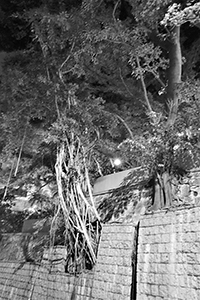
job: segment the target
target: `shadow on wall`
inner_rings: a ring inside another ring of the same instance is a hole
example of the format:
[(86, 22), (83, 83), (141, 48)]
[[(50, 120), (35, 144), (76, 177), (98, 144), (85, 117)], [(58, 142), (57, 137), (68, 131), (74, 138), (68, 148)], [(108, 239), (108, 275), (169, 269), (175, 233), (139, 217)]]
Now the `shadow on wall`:
[[(145, 174), (143, 169), (136, 168), (130, 170), (112, 174), (107, 176), (102, 177), (95, 182), (94, 191), (95, 201), (97, 205), (98, 210), (100, 213), (102, 221), (105, 222), (113, 221), (117, 219), (121, 218), (125, 220), (131, 219), (135, 211), (137, 204), (143, 199), (150, 199), (151, 193), (152, 192), (149, 186), (149, 179), (145, 178)], [(109, 179), (106, 178), (109, 177)]]

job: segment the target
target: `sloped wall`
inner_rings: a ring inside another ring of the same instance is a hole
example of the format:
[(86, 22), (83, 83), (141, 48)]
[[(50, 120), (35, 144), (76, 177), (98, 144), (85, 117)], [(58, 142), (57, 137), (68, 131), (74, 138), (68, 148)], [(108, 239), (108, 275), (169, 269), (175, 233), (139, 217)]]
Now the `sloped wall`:
[(21, 234), (9, 235), (4, 235), (0, 245), (0, 299), (26, 300), (52, 300), (56, 299), (83, 300), (91, 299), (100, 300), (130, 300), (132, 277), (132, 257), (134, 234), (134, 226), (129, 224), (107, 224), (103, 228), (97, 263), (93, 271), (83, 273), (78, 277), (72, 276), (64, 273), (64, 263), (51, 265), (44, 257), (41, 265), (37, 265), (25, 262), (21, 245), (26, 235)]
[(200, 207), (188, 206), (177, 209), (161, 211), (145, 216), (140, 223), (138, 246), (137, 283), (137, 300), (186, 300), (190, 299), (195, 300), (200, 300)]

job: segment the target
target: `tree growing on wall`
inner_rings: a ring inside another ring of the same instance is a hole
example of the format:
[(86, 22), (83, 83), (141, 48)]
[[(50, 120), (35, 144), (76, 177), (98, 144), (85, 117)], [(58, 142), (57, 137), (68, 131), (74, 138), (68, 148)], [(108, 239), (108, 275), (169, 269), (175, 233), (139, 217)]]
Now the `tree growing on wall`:
[[(183, 155), (187, 161), (189, 157), (193, 159), (193, 166), (198, 163), (198, 157), (199, 148), (194, 145), (195, 136), (198, 140), (198, 116), (193, 122), (189, 122), (191, 127), (183, 129), (180, 125), (183, 118), (184, 103), (195, 110), (199, 104), (197, 87), (198, 83), (188, 85), (187, 81), (182, 82), (183, 73), (182, 66), (184, 62), (181, 47), (181, 29), (185, 24), (199, 27), (199, 3), (195, 1), (191, 2), (187, 1), (174, 3), (170, 1), (163, 2), (145, 1), (103, 1), (99, 4), (95, 1), (82, 1), (82, 17), (87, 19), (83, 34), (83, 41), (79, 50), (75, 54), (79, 59), (77, 64), (87, 78), (91, 75), (86, 71), (91, 69), (91, 61), (94, 69), (100, 71), (96, 74), (104, 78), (106, 73), (110, 75), (109, 85), (111, 85), (119, 70), (125, 89), (133, 96), (130, 86), (130, 82), (144, 95), (137, 95), (142, 98), (146, 113), (149, 118), (146, 122), (150, 124), (151, 129), (148, 134), (148, 139), (153, 147), (155, 168), (152, 168), (150, 155), (148, 163), (154, 171), (155, 181), (155, 200), (157, 208), (172, 204), (173, 195), (171, 188), (171, 181), (174, 171), (178, 169), (177, 155)], [(160, 90), (156, 90), (161, 96), (149, 92), (148, 83), (152, 80), (156, 80)], [(90, 56), (89, 67), (85, 67), (88, 62), (87, 56)], [(158, 105), (158, 101), (163, 103), (163, 107)], [(145, 153), (149, 147), (144, 147)], [(176, 145), (178, 140), (181, 145)], [(139, 87), (138, 80), (141, 82)], [(174, 150), (178, 147), (179, 151)], [(74, 68), (70, 69), (76, 72)], [(157, 145), (154, 144), (157, 139)]]
[[(180, 29), (184, 29), (183, 38), (189, 23), (198, 28), (199, 10), (199, 3), (194, 1), (190, 2), (152, 1), (120, 0), (86, 1), (55, 1), (51, 0), (24, 7), (22, 2), (13, 1), (17, 7), (14, 12), (6, 12), (20, 22), (23, 20), (22, 32), (28, 41), (24, 50), (14, 54), (7, 60), (1, 82), (2, 97), (1, 101), (2, 137), (1, 143), (4, 153), (15, 159), (11, 183), (16, 181), (16, 175), (27, 174), (30, 179), (32, 171), (44, 178), (52, 178), (57, 184), (57, 213), (52, 223), (56, 224), (56, 217), (60, 216), (69, 232), (66, 240), (72, 248), (79, 241), (80, 257), (86, 255), (95, 261), (95, 251), (92, 245), (93, 229), (98, 232), (97, 228), (89, 226), (93, 221), (98, 220), (98, 214), (94, 206), (91, 191), (90, 180), (96, 176), (97, 170), (99, 175), (108, 173), (107, 157), (111, 159), (116, 149), (124, 155), (130, 166), (137, 166), (142, 163), (151, 171), (149, 176), (154, 176), (155, 195), (154, 200), (157, 208), (171, 204), (173, 196), (171, 192), (171, 177), (179, 163), (177, 159), (182, 152), (194, 155), (198, 144), (199, 112), (198, 72), (185, 64), (189, 72), (186, 76), (182, 67), (184, 61), (182, 51), (189, 57), (189, 53), (193, 52), (194, 64), (198, 68), (198, 57), (194, 55), (194, 47), (190, 52), (183, 44)], [(73, 226), (78, 230), (74, 236)], [(89, 200), (84, 196), (89, 193)]]

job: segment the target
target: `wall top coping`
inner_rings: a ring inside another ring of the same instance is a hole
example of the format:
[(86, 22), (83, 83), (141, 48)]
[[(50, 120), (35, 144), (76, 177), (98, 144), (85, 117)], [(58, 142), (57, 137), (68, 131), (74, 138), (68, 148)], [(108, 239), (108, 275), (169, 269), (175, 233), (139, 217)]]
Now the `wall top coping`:
[(180, 212), (184, 210), (186, 211), (192, 209), (200, 209), (200, 205), (194, 204), (193, 205), (189, 204), (185, 204), (181, 206), (175, 206), (167, 208), (164, 208), (160, 210), (154, 211), (150, 211), (146, 212), (144, 216), (143, 217), (144, 219), (148, 217), (149, 218), (153, 216), (151, 215), (160, 215), (164, 214), (168, 215), (166, 214), (174, 212), (177, 213), (175, 212)]
[(119, 222), (109, 222), (111, 223), (107, 222), (109, 223), (103, 224), (103, 227), (110, 227), (114, 226), (125, 227), (133, 227), (134, 225), (134, 223), (133, 222), (127, 223), (121, 222), (123, 223)]

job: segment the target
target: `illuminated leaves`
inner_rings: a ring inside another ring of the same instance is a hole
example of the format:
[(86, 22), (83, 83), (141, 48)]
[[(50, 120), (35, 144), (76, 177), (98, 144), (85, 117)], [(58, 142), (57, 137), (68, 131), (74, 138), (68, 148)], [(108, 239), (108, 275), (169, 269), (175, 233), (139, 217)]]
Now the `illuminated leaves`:
[(190, 22), (194, 24), (200, 24), (200, 2), (193, 4), (189, 2), (186, 5), (186, 7), (182, 9), (180, 4), (175, 3), (170, 6), (169, 7), (167, 13), (166, 13), (164, 18), (161, 22), (162, 25), (174, 25), (178, 26), (183, 24), (187, 22)]

